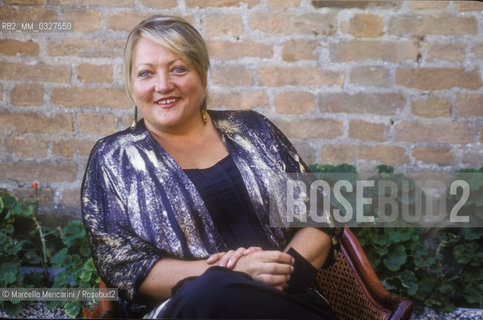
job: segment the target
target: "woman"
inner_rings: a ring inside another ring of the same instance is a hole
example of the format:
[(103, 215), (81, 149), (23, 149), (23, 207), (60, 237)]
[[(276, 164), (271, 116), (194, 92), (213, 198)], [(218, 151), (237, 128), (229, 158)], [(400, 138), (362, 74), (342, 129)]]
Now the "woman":
[(82, 212), (94, 259), (101, 278), (111, 287), (118, 287), (121, 299), (121, 310), (124, 316), (141, 316), (149, 311), (148, 317), (219, 318), (334, 318), (325, 301), (306, 290), (320, 267), (332, 263), (341, 229), (331, 228), (322, 229), (306, 228), (297, 230), (269, 227), (269, 198), (280, 194), (277, 182), (287, 178), (286, 172), (302, 172), (307, 169), (286, 137), (267, 119), (253, 111), (207, 111), (207, 76), (209, 61), (206, 45), (198, 32), (183, 19), (174, 16), (158, 15), (145, 20), (133, 29), (128, 38), (125, 50), (125, 83), (127, 92), (145, 119), (134, 123), (130, 128), (100, 140), (91, 152), (82, 187)]

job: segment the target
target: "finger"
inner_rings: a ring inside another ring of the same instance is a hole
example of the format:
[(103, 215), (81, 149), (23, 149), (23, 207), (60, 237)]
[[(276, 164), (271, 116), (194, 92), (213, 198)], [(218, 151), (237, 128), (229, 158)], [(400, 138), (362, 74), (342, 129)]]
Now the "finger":
[(261, 274), (284, 275), (289, 275), (293, 273), (294, 269), (293, 265), (282, 263), (275, 263), (269, 262), (271, 263), (262, 263), (259, 267), (258, 272)]
[(290, 255), (286, 253), (279, 251), (274, 250), (272, 251), (263, 251), (257, 252), (254, 254), (259, 255), (260, 260), (267, 262), (274, 262), (288, 264), (293, 265), (295, 261), (295, 259)]
[(232, 269), (243, 255), (243, 253), (247, 250), (244, 248), (238, 248), (230, 258), (227, 264), (227, 268), (228, 268)]
[(250, 247), (244, 251), (243, 254), (245, 256), (257, 251), (262, 251), (262, 248), (260, 247)]
[(220, 258), (218, 266), (219, 265), (221, 267), (226, 267), (229, 260), (231, 256), (234, 252), (233, 250), (230, 250), (227, 252)]
[(289, 281), (290, 277), (290, 275), (282, 275), (264, 274), (261, 274), (257, 275), (256, 280), (260, 281), (266, 284), (273, 286), (282, 286)]
[(225, 253), (226, 252), (221, 252), (219, 253), (213, 254), (207, 259), (207, 263), (210, 264), (212, 264), (218, 261)]

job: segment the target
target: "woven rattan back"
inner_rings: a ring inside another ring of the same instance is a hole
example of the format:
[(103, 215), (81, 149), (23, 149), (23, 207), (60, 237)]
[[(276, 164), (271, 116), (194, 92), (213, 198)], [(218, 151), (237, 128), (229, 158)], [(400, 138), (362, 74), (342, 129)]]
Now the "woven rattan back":
[(320, 292), (329, 302), (332, 308), (337, 314), (340, 320), (362, 320), (389, 319), (391, 311), (382, 307), (369, 296), (361, 279), (356, 272), (354, 267), (348, 258), (345, 249), (342, 247), (337, 257), (335, 264), (326, 269), (322, 269), (318, 274), (317, 278), (317, 282)]

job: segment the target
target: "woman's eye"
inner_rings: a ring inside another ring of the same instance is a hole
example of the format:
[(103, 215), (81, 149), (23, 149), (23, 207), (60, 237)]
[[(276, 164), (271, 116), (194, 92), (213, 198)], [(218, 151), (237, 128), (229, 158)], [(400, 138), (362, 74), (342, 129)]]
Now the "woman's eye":
[(138, 77), (145, 77), (149, 76), (150, 72), (148, 71), (142, 71), (138, 73)]
[(181, 73), (186, 72), (186, 69), (185, 68), (180, 66), (177, 66), (173, 68), (173, 71), (176, 73)]

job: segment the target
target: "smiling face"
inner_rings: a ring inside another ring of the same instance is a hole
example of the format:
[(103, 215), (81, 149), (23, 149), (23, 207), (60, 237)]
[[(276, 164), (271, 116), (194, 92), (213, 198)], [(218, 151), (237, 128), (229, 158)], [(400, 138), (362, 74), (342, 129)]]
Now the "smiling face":
[(131, 72), (132, 88), (132, 94), (137, 105), (144, 117), (147, 128), (155, 133), (164, 132), (169, 132), (173, 133), (186, 131), (193, 126), (202, 124), (200, 109), (205, 92), (201, 79), (195, 69), (180, 57), (158, 44), (145, 38), (141, 37), (137, 42), (134, 49), (133, 67)]

